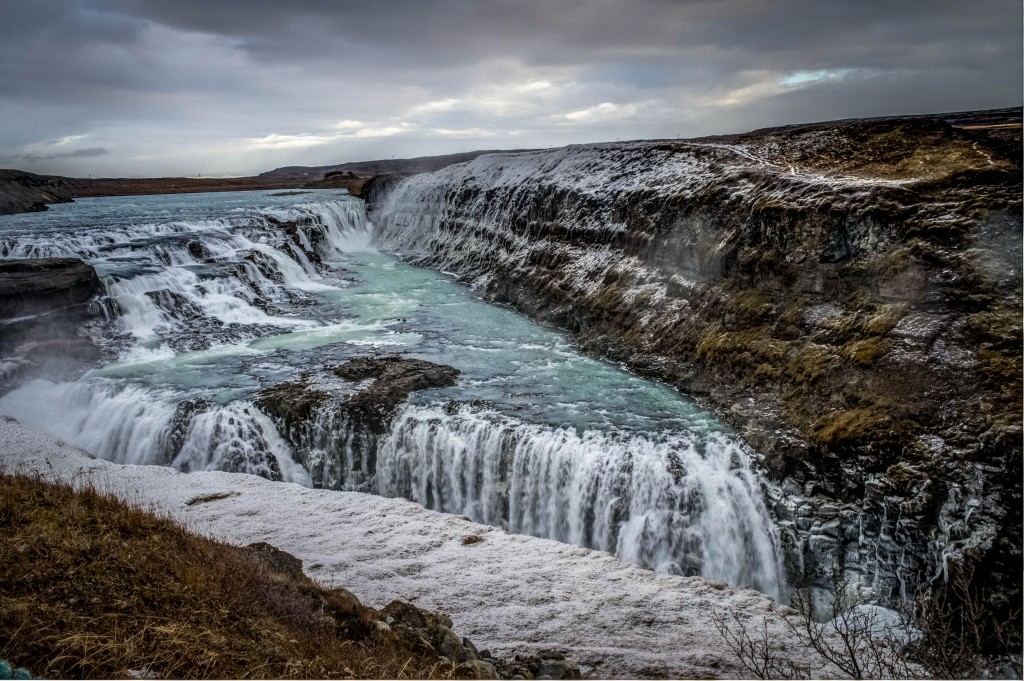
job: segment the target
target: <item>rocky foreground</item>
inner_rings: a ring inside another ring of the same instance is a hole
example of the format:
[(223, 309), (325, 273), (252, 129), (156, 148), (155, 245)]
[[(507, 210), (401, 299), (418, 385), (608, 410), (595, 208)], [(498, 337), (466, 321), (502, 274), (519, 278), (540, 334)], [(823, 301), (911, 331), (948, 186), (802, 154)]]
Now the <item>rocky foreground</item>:
[(415, 262), (455, 273), (488, 298), (569, 330), (582, 348), (701, 397), (767, 456), (768, 496), (786, 545), (791, 582), (827, 588), (836, 567), (868, 598), (892, 605), (923, 591), (963, 565), (975, 570), (994, 618), (1006, 619), (1021, 598), (1021, 111), (1014, 109), (971, 114), (846, 121), (695, 140), (589, 145), (520, 154), (495, 154), (407, 180), (378, 179), (367, 188), (379, 245)]

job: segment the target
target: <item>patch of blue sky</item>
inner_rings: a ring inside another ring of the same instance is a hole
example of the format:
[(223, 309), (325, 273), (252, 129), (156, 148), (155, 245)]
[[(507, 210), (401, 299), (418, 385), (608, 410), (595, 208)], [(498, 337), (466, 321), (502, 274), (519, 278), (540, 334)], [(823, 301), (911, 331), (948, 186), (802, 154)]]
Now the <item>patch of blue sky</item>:
[(803, 85), (808, 83), (841, 79), (851, 74), (855, 69), (845, 68), (843, 69), (829, 69), (810, 71), (803, 70), (793, 72), (783, 78), (779, 81), (779, 85), (790, 86)]

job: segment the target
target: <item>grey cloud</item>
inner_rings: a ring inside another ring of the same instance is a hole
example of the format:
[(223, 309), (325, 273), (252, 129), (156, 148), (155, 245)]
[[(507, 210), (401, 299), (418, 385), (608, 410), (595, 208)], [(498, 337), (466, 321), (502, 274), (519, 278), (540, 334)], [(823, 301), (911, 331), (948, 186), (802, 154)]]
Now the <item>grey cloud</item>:
[[(0, 154), (32, 156), (35, 169), (119, 173), (254, 172), (278, 165), (325, 163), (410, 153), (443, 153), (471, 148), (478, 140), (450, 132), (476, 129), (488, 147), (542, 146), (628, 137), (692, 135), (737, 131), (759, 126), (829, 118), (1004, 106), (1022, 103), (1021, 5), (1015, 0), (859, 0), (642, 0), (626, 3), (609, 0), (399, 0), (377, 3), (326, 0), (205, 0), (200, 4), (171, 0), (3, 0), (0, 11)], [(85, 133), (105, 145), (107, 155), (54, 157), (37, 150), (46, 140)], [(372, 127), (409, 126), (403, 135), (369, 139), (333, 135), (335, 123), (351, 119)], [(319, 146), (255, 145), (244, 142), (271, 135), (308, 135), (322, 141)], [(832, 71), (846, 76), (778, 87), (788, 73)], [(608, 104), (602, 111), (636, 111), (635, 116), (604, 120), (599, 116), (566, 119), (564, 115)], [(517, 91), (529, 81), (551, 83), (547, 91)], [(451, 106), (422, 106), (457, 99)]]
[(46, 160), (59, 159), (84, 158), (93, 158), (106, 155), (110, 153), (108, 149), (100, 147), (85, 148), (72, 151), (55, 153), (41, 157)]
[(26, 153), (8, 156), (4, 157), (5, 163), (15, 162), (16, 163), (36, 163), (42, 161), (48, 161), (66, 159), (75, 159), (94, 158), (104, 156), (110, 153), (108, 149), (100, 147), (93, 147), (61, 152), (56, 152), (47, 154), (31, 153)]
[[(492, 0), (486, 3), (461, 0), (410, 0), (374, 3), (334, 2), (316, 0), (282, 3), (275, 0), (249, 0), (243, 7), (230, 0), (208, 0), (200, 4), (160, 0), (129, 0), (109, 3), (134, 16), (163, 22), (186, 30), (203, 31), (233, 37), (256, 57), (313, 58), (329, 55), (345, 56), (363, 52), (394, 62), (401, 60), (437, 65), (498, 55), (515, 55), (537, 64), (585, 63), (597, 59), (688, 54), (708, 45), (739, 53), (785, 60), (810, 53), (821, 59), (846, 57), (871, 62), (893, 53), (913, 54), (915, 46), (941, 44), (964, 47), (967, 42), (1018, 43), (1020, 4), (1006, 0), (975, 0), (969, 3), (953, 0), (862, 0), (855, 2), (800, 0), (607, 1)], [(932, 55), (955, 61), (957, 53)]]

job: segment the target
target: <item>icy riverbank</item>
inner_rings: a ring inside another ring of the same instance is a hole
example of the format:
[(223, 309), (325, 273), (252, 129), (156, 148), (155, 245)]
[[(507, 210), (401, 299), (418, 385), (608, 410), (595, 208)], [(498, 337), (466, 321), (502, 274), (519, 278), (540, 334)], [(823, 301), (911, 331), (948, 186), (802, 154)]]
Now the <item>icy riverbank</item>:
[[(365, 603), (378, 608), (397, 598), (452, 616), (456, 630), (499, 655), (554, 650), (563, 651), (579, 661), (586, 676), (626, 678), (650, 676), (684, 678), (742, 675), (711, 623), (711, 612), (733, 608), (758, 621), (765, 614), (779, 637), (787, 634), (774, 601), (750, 588), (733, 588), (705, 578), (662, 575), (616, 559), (608, 554), (538, 538), (512, 534), (451, 515), (430, 511), (412, 502), (357, 493), (311, 489), (243, 474), (208, 472), (183, 474), (166, 467), (119, 465), (97, 459), (49, 435), (34, 432), (5, 417), (0, 419), (0, 461), (6, 469), (87, 484), (171, 516), (195, 531), (237, 544), (265, 541), (302, 559), (306, 572), (319, 581), (351, 590)], [(796, 660), (804, 657), (796, 644), (788, 648)]]

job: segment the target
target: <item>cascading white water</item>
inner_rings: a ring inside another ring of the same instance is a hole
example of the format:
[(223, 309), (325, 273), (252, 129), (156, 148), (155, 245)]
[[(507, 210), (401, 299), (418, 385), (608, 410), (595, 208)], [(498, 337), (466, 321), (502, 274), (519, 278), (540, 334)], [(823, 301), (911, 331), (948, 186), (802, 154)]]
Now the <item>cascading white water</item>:
[(463, 410), (453, 414), (436, 407), (409, 407), (398, 417), (390, 437), (381, 444), (377, 462), (376, 487), (379, 494), (408, 497), (428, 507), (467, 516), (478, 522), (507, 526), (509, 530), (609, 551), (627, 560), (665, 572), (702, 574), (735, 584), (749, 584), (779, 598), (784, 580), (775, 530), (765, 508), (758, 483), (742, 447), (722, 436), (703, 443), (682, 435), (654, 437), (548, 427), (523, 423), (497, 414)]
[(96, 380), (59, 385), (45, 380), (35, 380), (0, 398), (3, 412), (30, 426), (44, 429), (104, 459), (120, 463), (143, 464), (166, 464), (163, 448), (175, 412), (174, 395), (168, 391), (154, 391), (138, 385), (121, 385), (109, 380)]
[(272, 421), (248, 402), (243, 401), (200, 413), (190, 421), (183, 444), (170, 465), (185, 472), (201, 470), (229, 470), (255, 474), (263, 477), (310, 486), (310, 478), (305, 469), (294, 460), (290, 447), (278, 433)]
[[(341, 258), (347, 249), (366, 248), (371, 230), (361, 202), (345, 199), (254, 211), (242, 216), (148, 224), (115, 224), (79, 232), (63, 230), (41, 238), (36, 234), (0, 237), (0, 251), (8, 257), (79, 256), (95, 264), (120, 312), (116, 326), (136, 341), (120, 350), (120, 362), (104, 370), (109, 376), (130, 370), (132, 365), (172, 361), (176, 354), (167, 344), (181, 350), (203, 350), (218, 343), (227, 349), (280, 328), (309, 328), (319, 323), (281, 312), (307, 292), (325, 289), (322, 271), (310, 261), (308, 252), (327, 259)], [(53, 433), (104, 458), (119, 463), (172, 465), (181, 470), (229, 470), (310, 485), (309, 477), (269, 419), (245, 399), (218, 404), (203, 397), (194, 400), (170, 388), (158, 389), (102, 376), (89, 376), (72, 384), (56, 384), (42, 379), (30, 382), (0, 398), (1, 410), (30, 425)], [(281, 224), (292, 223), (300, 248), (288, 238)]]
[(191, 404), (168, 390), (155, 390), (105, 379), (94, 379), (68, 384), (57, 384), (44, 380), (35, 380), (0, 398), (0, 410), (25, 424), (46, 430), (107, 460), (125, 464), (170, 465), (182, 471), (221, 470), (254, 474), (273, 479), (310, 485), (308, 473), (294, 459), (291, 448), (278, 434), (271, 420), (245, 400), (221, 406), (200, 402)]

